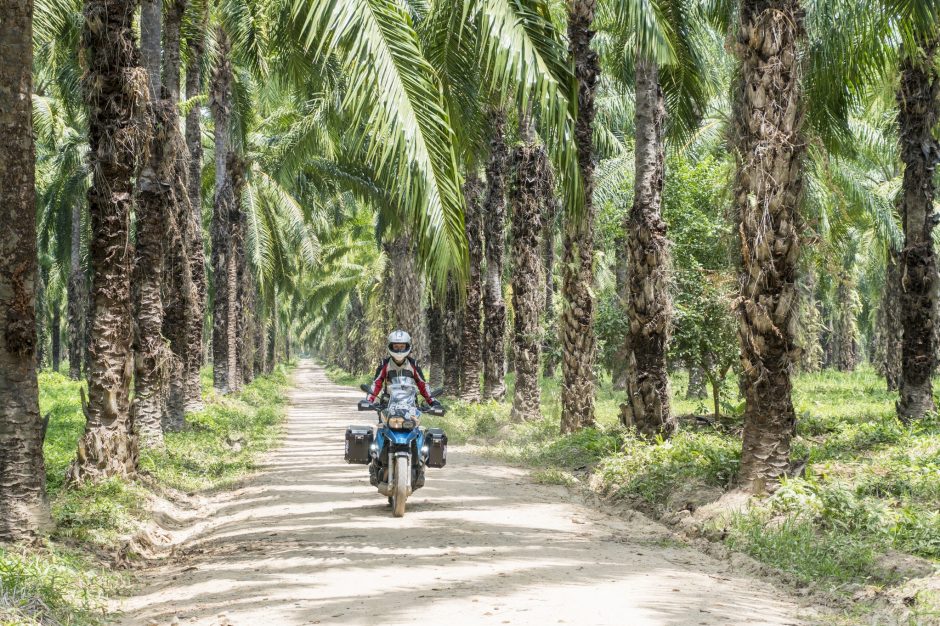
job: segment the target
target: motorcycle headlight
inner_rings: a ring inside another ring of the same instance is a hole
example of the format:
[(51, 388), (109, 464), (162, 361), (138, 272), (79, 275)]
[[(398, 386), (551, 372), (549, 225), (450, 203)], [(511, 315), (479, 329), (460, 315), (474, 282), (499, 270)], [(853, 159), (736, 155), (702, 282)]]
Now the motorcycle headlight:
[(395, 429), (399, 429), (403, 427), (405, 420), (401, 417), (392, 417), (388, 419), (388, 424), (389, 428)]

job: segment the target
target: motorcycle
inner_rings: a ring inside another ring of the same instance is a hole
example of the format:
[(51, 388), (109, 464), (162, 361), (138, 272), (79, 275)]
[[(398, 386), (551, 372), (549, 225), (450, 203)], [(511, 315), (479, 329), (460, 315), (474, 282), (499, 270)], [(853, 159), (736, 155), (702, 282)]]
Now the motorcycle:
[[(405, 513), (407, 498), (425, 484), (425, 467), (440, 468), (446, 464), (447, 437), (442, 429), (420, 427), (421, 413), (438, 416), (445, 415), (443, 407), (419, 407), (417, 401), (418, 391), (413, 379), (401, 378), (389, 384), (382, 402), (374, 403), (363, 400), (358, 403), (358, 411), (377, 411), (379, 423), (374, 427), (350, 426), (346, 433), (346, 461), (350, 463), (369, 464), (370, 482), (383, 495), (387, 496), (395, 517), (402, 517)], [(432, 392), (432, 397), (438, 397), (443, 390), (439, 389)], [(367, 384), (360, 387), (367, 393), (372, 393)]]

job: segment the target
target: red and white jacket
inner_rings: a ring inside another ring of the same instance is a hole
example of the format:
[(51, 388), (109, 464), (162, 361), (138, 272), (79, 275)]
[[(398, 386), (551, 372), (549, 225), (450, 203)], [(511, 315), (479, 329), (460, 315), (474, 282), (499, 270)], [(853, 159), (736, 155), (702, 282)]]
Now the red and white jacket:
[(434, 402), (422, 371), (414, 359), (409, 357), (400, 365), (387, 356), (381, 363), (377, 369), (368, 399), (369, 403), (374, 403), (385, 385), (386, 381), (392, 382), (399, 377), (407, 377), (413, 379), (420, 393), (429, 405)]

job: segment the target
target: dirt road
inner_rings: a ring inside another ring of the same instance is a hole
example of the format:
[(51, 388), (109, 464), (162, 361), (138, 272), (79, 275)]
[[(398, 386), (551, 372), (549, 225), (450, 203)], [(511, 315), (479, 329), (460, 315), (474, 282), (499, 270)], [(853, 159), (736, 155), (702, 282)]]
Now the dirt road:
[(574, 503), (563, 489), (534, 485), (521, 470), (498, 466), (452, 448), (446, 469), (428, 471), (427, 486), (410, 498), (405, 518), (394, 519), (383, 498), (369, 485), (366, 467), (346, 465), (343, 460), (343, 431), (348, 423), (370, 423), (371, 415), (354, 411), (360, 392), (331, 384), (317, 365), (303, 362), (296, 372), (286, 436), (282, 447), (270, 455), (263, 471), (247, 487), (208, 502), (207, 514), (170, 534), (181, 546), (172, 564), (142, 573), (139, 594), (121, 601), (125, 624), (199, 624), (219, 626), (272, 626), (310, 624), (454, 624), (693, 625), (775, 625), (811, 623), (795, 601), (767, 583), (736, 574), (728, 565), (670, 540), (665, 528), (638, 515), (626, 522)]

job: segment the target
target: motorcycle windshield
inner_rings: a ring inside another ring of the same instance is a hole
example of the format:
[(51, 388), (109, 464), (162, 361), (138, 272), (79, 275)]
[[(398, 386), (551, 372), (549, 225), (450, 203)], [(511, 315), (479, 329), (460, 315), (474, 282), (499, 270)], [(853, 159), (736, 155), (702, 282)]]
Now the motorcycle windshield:
[(417, 413), (417, 388), (413, 381), (409, 379), (399, 379), (389, 386), (389, 400), (388, 409), (390, 415), (411, 416)]

